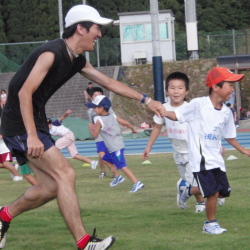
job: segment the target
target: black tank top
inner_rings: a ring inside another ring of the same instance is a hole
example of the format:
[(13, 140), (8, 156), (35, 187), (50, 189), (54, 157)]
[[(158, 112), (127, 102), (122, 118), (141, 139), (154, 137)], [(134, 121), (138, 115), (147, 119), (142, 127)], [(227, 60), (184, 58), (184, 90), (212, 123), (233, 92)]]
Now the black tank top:
[(12, 136), (25, 134), (26, 131), (21, 114), (18, 93), (29, 75), (38, 57), (45, 52), (50, 52), (54, 53), (55, 57), (54, 63), (46, 76), (38, 88), (34, 93), (32, 97), (34, 117), (36, 129), (49, 134), (48, 126), (45, 111), (45, 106), (47, 102), (54, 93), (73, 76), (86, 66), (86, 58), (82, 55), (72, 61), (71, 61), (64, 42), (61, 38), (51, 41), (44, 44), (32, 52), (11, 80), (9, 84), (7, 101), (2, 112), (1, 123), (2, 132), (4, 136)]

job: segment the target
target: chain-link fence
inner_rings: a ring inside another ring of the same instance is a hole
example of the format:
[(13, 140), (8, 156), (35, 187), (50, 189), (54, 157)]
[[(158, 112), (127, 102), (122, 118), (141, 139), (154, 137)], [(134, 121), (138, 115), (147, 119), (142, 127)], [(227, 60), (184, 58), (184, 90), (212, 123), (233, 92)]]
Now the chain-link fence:
[[(250, 29), (245, 29), (243, 30), (230, 30), (218, 32), (208, 32), (210, 33), (199, 32), (199, 59), (214, 58), (224, 55), (246, 54), (250, 53)], [(0, 72), (15, 72), (20, 66), (31, 52), (37, 47), (46, 42), (47, 41), (41, 41), (39, 42), (9, 44), (0, 44)], [(104, 66), (114, 66), (121, 65), (120, 38), (101, 38), (94, 51), (89, 53), (90, 61), (94, 67)], [(176, 34), (176, 52), (177, 60), (187, 60), (189, 57), (187, 52), (186, 37), (186, 33), (182, 33), (180, 34)]]

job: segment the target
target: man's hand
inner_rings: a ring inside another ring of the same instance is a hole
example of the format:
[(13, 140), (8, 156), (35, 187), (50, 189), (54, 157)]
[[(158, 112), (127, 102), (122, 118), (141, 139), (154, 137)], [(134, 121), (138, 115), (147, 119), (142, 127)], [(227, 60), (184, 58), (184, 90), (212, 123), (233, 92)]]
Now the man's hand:
[(27, 140), (28, 152), (28, 156), (33, 157), (31, 158), (36, 158), (41, 159), (44, 153), (44, 146), (42, 142), (41, 142), (37, 136), (30, 136), (32, 135), (28, 136)]
[(165, 109), (162, 103), (158, 101), (152, 100), (151, 100), (148, 105), (149, 109), (155, 113), (158, 117), (164, 117)]

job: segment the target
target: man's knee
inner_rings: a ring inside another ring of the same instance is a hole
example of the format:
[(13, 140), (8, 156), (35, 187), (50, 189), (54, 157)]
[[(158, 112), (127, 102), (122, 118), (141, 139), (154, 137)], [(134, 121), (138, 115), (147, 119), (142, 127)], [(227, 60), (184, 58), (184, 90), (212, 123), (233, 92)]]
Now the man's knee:
[(76, 177), (75, 171), (74, 171), (73, 167), (69, 164), (65, 165), (64, 167), (60, 168), (60, 171), (58, 173), (58, 179), (62, 179), (64, 181), (68, 180), (70, 181), (74, 181)]

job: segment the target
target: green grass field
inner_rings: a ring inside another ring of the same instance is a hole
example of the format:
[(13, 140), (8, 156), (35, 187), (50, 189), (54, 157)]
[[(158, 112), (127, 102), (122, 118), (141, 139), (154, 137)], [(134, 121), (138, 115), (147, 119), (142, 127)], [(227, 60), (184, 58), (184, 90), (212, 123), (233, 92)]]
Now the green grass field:
[[(179, 209), (176, 204), (176, 185), (179, 175), (171, 154), (152, 154), (149, 159), (153, 163), (148, 165), (142, 165), (141, 156), (126, 156), (128, 165), (139, 179), (145, 184), (145, 188), (137, 193), (129, 193), (133, 184), (128, 180), (110, 189), (111, 176), (110, 172), (105, 179), (98, 179), (99, 170), (92, 170), (88, 167), (83, 167), (81, 162), (70, 160), (77, 173), (76, 186), (82, 213), (82, 217), (87, 231), (91, 234), (94, 227), (97, 227), (97, 233), (99, 237), (115, 236), (117, 240), (111, 249), (126, 250), (192, 250), (197, 249), (208, 250), (234, 250), (249, 249), (249, 210), (250, 204), (248, 195), (250, 190), (249, 177), (250, 159), (234, 151), (227, 151), (225, 158), (232, 154), (238, 157), (238, 160), (226, 161), (228, 177), (232, 189), (231, 197), (227, 199), (225, 205), (217, 208), (217, 218), (222, 227), (226, 228), (228, 232), (221, 235), (208, 235), (201, 232), (203, 224), (206, 219), (205, 213), (197, 214), (194, 211), (195, 200), (192, 196), (188, 203), (188, 208), (184, 210)], [(24, 213), (13, 220), (7, 235), (7, 242), (4, 249), (9, 250), (21, 249), (26, 250), (32, 249), (41, 250), (67, 250), (76, 249), (73, 239), (65, 225), (58, 209), (56, 200), (37, 209)], [(0, 169), (1, 188), (0, 205), (7, 205), (23, 193), (30, 186), (26, 181), (12, 182), (8, 171)]]

